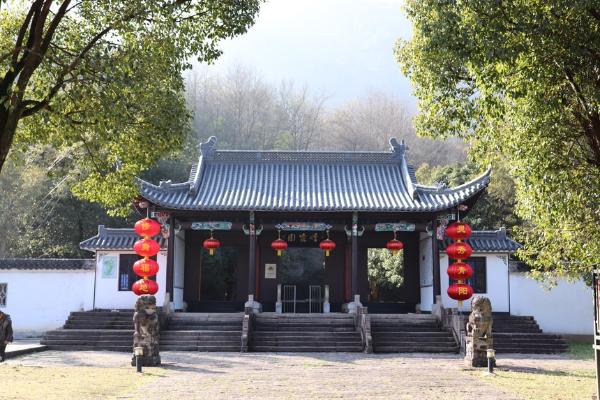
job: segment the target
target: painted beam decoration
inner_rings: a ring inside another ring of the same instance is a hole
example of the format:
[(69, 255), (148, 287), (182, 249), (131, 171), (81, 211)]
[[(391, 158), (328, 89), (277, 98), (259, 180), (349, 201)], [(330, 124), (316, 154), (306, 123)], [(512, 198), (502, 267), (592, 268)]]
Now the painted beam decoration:
[(325, 223), (317, 222), (283, 222), (283, 223), (276, 225), (276, 229), (283, 231), (289, 231), (300, 232), (315, 231), (320, 232), (329, 230), (333, 227)]
[(416, 230), (416, 224), (412, 223), (404, 222), (399, 222), (395, 223), (377, 223), (375, 226), (375, 232), (412, 232)]
[(232, 223), (225, 221), (204, 221), (200, 222), (191, 222), (191, 230), (206, 230), (210, 231), (219, 230), (227, 230), (227, 231), (232, 229)]

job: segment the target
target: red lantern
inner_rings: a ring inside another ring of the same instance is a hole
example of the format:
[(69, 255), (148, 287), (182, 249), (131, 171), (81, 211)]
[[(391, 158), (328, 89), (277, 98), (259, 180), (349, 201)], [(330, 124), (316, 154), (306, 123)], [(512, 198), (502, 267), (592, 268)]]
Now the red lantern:
[(145, 257), (150, 257), (156, 255), (160, 251), (160, 247), (159, 243), (151, 239), (146, 238), (136, 241), (133, 247), (135, 252), (139, 255)]
[(463, 262), (455, 262), (448, 267), (447, 272), (450, 279), (461, 281), (465, 281), (469, 279), (473, 274), (473, 270), (471, 266)]
[(139, 296), (144, 295), (153, 295), (157, 293), (158, 289), (158, 285), (155, 281), (146, 279), (141, 279), (135, 282), (134, 282), (132, 286), (132, 290), (135, 294)]
[(145, 237), (151, 237), (155, 236), (159, 234), (161, 230), (161, 225), (156, 221), (152, 219), (148, 218), (143, 218), (145, 219), (140, 220), (135, 223), (134, 228), (135, 232), (140, 236)]
[(471, 286), (467, 284), (463, 283), (454, 283), (449, 286), (447, 292), (448, 296), (453, 299), (459, 301), (459, 303), (470, 298), (473, 294), (473, 290)]
[(211, 256), (215, 254), (215, 249), (218, 249), (221, 245), (219, 240), (216, 239), (211, 236), (210, 238), (206, 239), (203, 243), (203, 247), (208, 250), (209, 250), (209, 253)]
[(395, 256), (398, 252), (399, 251), (403, 249), (403, 243), (395, 238), (387, 242), (386, 247), (387, 249), (391, 251), (392, 255)]
[(141, 277), (146, 277), (156, 275), (159, 269), (158, 263), (154, 260), (148, 258), (144, 258), (135, 262), (133, 266), (133, 270), (135, 274)]
[(278, 256), (281, 256), (283, 251), (288, 249), (288, 243), (284, 240), (280, 238), (274, 240), (271, 244), (272, 249), (276, 251)]
[(454, 242), (447, 246), (446, 252), (449, 258), (453, 259), (460, 260), (466, 259), (470, 257), (472, 253), (472, 249), (470, 245), (464, 242)]
[(326, 239), (325, 239), (320, 242), (320, 248), (325, 251), (325, 256), (329, 256), (330, 255), (330, 251), (334, 250), (336, 247), (336, 243), (330, 239), (328, 238)]
[(450, 238), (454, 240), (461, 241), (465, 240), (471, 236), (472, 230), (469, 225), (461, 221), (457, 221), (448, 225), (445, 231), (446, 235)]

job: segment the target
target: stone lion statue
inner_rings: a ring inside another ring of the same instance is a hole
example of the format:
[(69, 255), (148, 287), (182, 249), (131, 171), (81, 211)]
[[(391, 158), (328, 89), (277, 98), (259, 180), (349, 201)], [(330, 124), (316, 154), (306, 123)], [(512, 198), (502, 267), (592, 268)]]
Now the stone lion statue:
[[(151, 295), (143, 295), (138, 298), (135, 305), (135, 312), (133, 317), (134, 325), (134, 336), (133, 347), (141, 347), (143, 350), (143, 355), (141, 358), (142, 365), (147, 366), (151, 366), (160, 365), (161, 362), (159, 352), (159, 348), (160, 328), (155, 296)], [(135, 355), (132, 360), (132, 365), (135, 365)]]
[(477, 367), (483, 367), (487, 365), (487, 350), (493, 348), (492, 327), (493, 322), (492, 317), (492, 307), (490, 299), (484, 296), (476, 296), (472, 299), (471, 306), (471, 311), (466, 328), (466, 350), (465, 363), (470, 366)]

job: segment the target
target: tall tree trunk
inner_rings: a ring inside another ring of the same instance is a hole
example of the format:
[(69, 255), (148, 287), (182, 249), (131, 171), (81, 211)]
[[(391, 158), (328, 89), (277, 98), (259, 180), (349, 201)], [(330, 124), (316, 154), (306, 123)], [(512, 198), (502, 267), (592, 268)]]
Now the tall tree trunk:
[(7, 159), (9, 151), (12, 145), (19, 119), (19, 111), (12, 109), (4, 109), (0, 111), (0, 174)]

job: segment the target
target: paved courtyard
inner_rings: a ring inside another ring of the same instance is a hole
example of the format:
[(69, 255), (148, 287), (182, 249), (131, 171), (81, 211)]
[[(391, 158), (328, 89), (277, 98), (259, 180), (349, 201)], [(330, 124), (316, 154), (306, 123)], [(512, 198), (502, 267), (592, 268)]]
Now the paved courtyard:
[[(78, 393), (79, 398), (154, 399), (311, 399), (315, 398), (342, 399), (454, 399), (475, 398), (483, 400), (531, 398), (517, 396), (489, 378), (483, 378), (482, 372), (465, 369), (459, 356), (414, 354), (406, 355), (375, 355), (344, 353), (260, 354), (162, 352), (163, 366), (159, 368), (144, 368), (144, 376), (133, 373), (128, 354), (105, 352), (66, 352), (46, 351), (9, 360), (0, 366), (0, 398), (17, 399), (39, 396), (34, 384), (44, 385), (44, 398), (66, 398), (60, 380), (76, 379), (84, 387), (87, 374), (91, 374), (90, 382), (99, 385), (109, 385), (121, 379), (120, 386), (97, 392), (90, 390)], [(520, 371), (542, 371), (569, 375), (569, 371), (592, 370), (592, 361), (575, 360), (559, 356), (534, 357), (511, 356), (499, 359), (500, 369)], [(44, 382), (28, 382), (25, 389), (18, 386), (19, 376), (30, 370)], [(43, 378), (43, 371), (59, 371), (55, 376)], [(99, 379), (105, 376), (115, 376), (103, 383)], [(2, 381), (12, 374), (11, 381)]]

